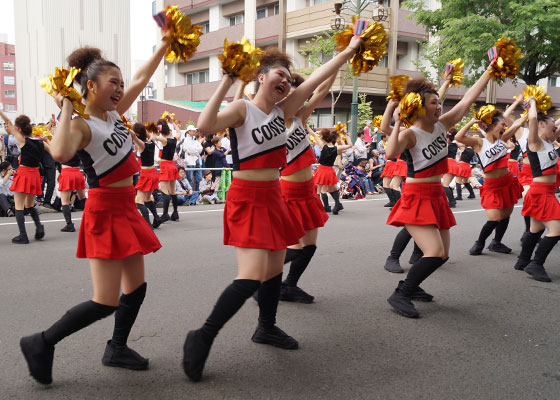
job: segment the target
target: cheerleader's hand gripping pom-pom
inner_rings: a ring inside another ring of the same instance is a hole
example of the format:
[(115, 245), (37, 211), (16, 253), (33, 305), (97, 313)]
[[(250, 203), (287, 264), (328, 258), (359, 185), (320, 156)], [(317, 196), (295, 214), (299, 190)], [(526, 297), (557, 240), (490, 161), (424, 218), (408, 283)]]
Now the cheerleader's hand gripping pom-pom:
[(346, 141), (346, 134), (345, 134), (347, 127), (345, 123), (339, 122), (333, 128), (333, 129), (338, 135), (337, 143), (341, 145), (345, 143)]
[(416, 120), (418, 116), (425, 117), (425, 109), (422, 103), (422, 99), (420, 94), (414, 92), (410, 92), (403, 97), (399, 104), (400, 111), (399, 114), (399, 118), (403, 123), (403, 125), (407, 128), (413, 125)]
[(162, 119), (166, 120), (170, 122), (176, 121), (175, 114), (173, 113), (169, 113), (168, 111), (164, 111), (161, 116), (160, 119)]
[(146, 122), (145, 125), (146, 132), (151, 133), (156, 135), (159, 134), (159, 130), (155, 123), (153, 122)]
[(262, 50), (253, 46), (244, 36), (241, 41), (229, 43), (227, 39), (224, 39), (223, 53), (217, 56), (221, 62), (224, 73), (237, 78), (244, 82), (250, 82), (255, 79), (255, 72), (260, 64), (259, 56), (262, 52)]
[[(454, 66), (451, 71), (451, 77), (450, 86), (462, 86), (464, 79), (464, 63), (461, 57), (456, 59), (450, 60), (449, 59), (448, 63)], [(445, 77), (446, 73), (445, 71), (442, 75), (442, 77)]]
[(491, 105), (486, 105), (482, 106), (479, 110), (474, 113), (474, 117), (479, 121), (479, 125), (484, 129), (487, 129), (488, 126), (492, 125), (492, 120), (498, 111), (495, 106), (490, 104)]
[(520, 68), (519, 65), (518, 60), (523, 57), (520, 49), (516, 45), (514, 40), (507, 38), (500, 38), (495, 44), (497, 54), (497, 58), (491, 69), (491, 76), (500, 84), (504, 82), (505, 78), (515, 79), (518, 74)]
[(76, 76), (81, 70), (78, 68), (72, 67), (68, 70), (61, 68), (56, 67), (54, 77), (51, 73), (48, 78), (41, 79), (40, 82), (41, 87), (49, 94), (54, 97), (57, 95), (68, 98), (72, 102), (74, 113), (85, 119), (89, 119), (89, 115), (85, 114), (85, 106), (82, 102), (82, 96), (72, 85)]
[(37, 137), (41, 137), (46, 136), (50, 141), (52, 138), (52, 133), (51, 133), (46, 125), (39, 125), (32, 128), (32, 135)]
[(477, 123), (474, 123), (470, 128), (470, 130), (478, 132), (480, 128), (479, 127)]
[[(378, 65), (381, 58), (386, 52), (386, 48), (388, 41), (388, 36), (382, 24), (373, 21), (363, 32), (360, 36), (363, 42), (361, 46), (357, 49), (355, 54), (351, 60), (353, 74), (357, 76), (364, 72), (368, 72)], [(334, 35), (336, 45), (336, 50), (340, 52), (347, 48), (354, 34), (354, 24), (356, 17), (352, 17), (353, 25), (347, 25), (346, 29)]]
[(383, 116), (381, 115), (376, 115), (373, 120), (372, 123), (373, 126), (379, 129), (382, 121)]
[[(528, 103), (531, 97), (534, 98), (538, 112), (546, 114), (548, 110), (552, 107), (552, 102), (551, 97), (546, 94), (543, 87), (538, 86), (534, 85), (528, 85), (523, 92), (523, 96), (524, 102)], [(527, 113), (527, 109), (521, 114), (523, 115)]]
[(131, 122), (124, 116), (126, 115), (122, 115), (120, 116), (123, 123), (127, 129), (132, 130), (132, 126), (133, 126)]
[(386, 99), (388, 101), (392, 99), (398, 102), (401, 100), (404, 95), (404, 90), (406, 85), (408, 81), (413, 79), (406, 75), (396, 75), (390, 77), (390, 83), (391, 91)]
[(168, 20), (166, 28), (171, 38), (171, 41), (166, 51), (165, 56), (166, 61), (171, 63), (186, 62), (194, 55), (200, 42), (200, 37), (203, 33), (201, 31), (203, 27), (199, 25), (193, 25), (189, 16), (181, 12), (177, 6), (167, 6), (164, 10)]

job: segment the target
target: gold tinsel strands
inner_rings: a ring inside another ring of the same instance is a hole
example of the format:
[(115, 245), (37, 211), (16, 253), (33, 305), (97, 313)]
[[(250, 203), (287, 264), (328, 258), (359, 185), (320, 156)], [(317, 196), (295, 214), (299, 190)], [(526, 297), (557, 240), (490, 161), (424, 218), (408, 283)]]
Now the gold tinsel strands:
[[(364, 72), (370, 72), (373, 67), (377, 66), (381, 58), (386, 52), (386, 48), (388, 41), (388, 36), (384, 29), (383, 25), (377, 22), (372, 22), (364, 32), (360, 36), (363, 42), (351, 60), (353, 74), (357, 76)], [(334, 37), (336, 44), (336, 50), (340, 52), (347, 48), (351, 39), (354, 35), (354, 24), (357, 17), (352, 17), (353, 25), (347, 25), (346, 29), (337, 33)]]
[(479, 131), (480, 128), (479, 128), (478, 124), (474, 123), (470, 128), (470, 130), (475, 131)]
[(259, 55), (262, 53), (262, 50), (253, 46), (244, 36), (241, 41), (229, 43), (227, 39), (224, 39), (223, 53), (217, 56), (222, 64), (222, 68), (225, 73), (236, 77), (244, 82), (252, 82), (255, 78), (255, 71), (260, 65)]
[(145, 128), (148, 133), (157, 134), (155, 135), (159, 134), (159, 131), (155, 123), (153, 122), (149, 122), (145, 123)]
[(511, 39), (501, 38), (494, 45), (497, 49), (497, 53), (498, 57), (492, 68), (492, 77), (500, 84), (504, 82), (505, 78), (515, 79), (519, 72), (519, 68), (518, 60), (523, 57), (519, 48), (515, 45), (515, 41)]
[[(451, 72), (452, 76), (450, 86), (460, 86), (463, 84), (464, 78), (464, 63), (461, 57), (456, 59), (451, 60), (447, 61), (454, 66)], [(442, 76), (443, 77), (445, 77), (445, 70)]]
[[(548, 110), (552, 107), (552, 102), (551, 97), (546, 94), (543, 87), (538, 86), (534, 85), (528, 85), (523, 92), (523, 98), (526, 103), (532, 96), (535, 100), (537, 108), (537, 112), (546, 114)], [(522, 115), (526, 114), (527, 110), (522, 113)]]
[(40, 79), (40, 84), (45, 91), (53, 97), (59, 94), (67, 98), (72, 102), (74, 113), (85, 119), (89, 119), (89, 115), (85, 114), (85, 106), (82, 102), (82, 97), (80, 94), (72, 85), (76, 75), (80, 72), (79, 68), (72, 67), (68, 70), (61, 68), (56, 67), (54, 77), (51, 73), (48, 78)]
[[(479, 110), (474, 113), (475, 118), (488, 127), (488, 126), (492, 125), (492, 120), (498, 111), (495, 107), (495, 106), (490, 104), (488, 105), (481, 106)], [(483, 125), (482, 128), (486, 129)]]
[(308, 137), (312, 145), (315, 145), (316, 144), (316, 140), (314, 136), (315, 135), (308, 135)]
[(132, 126), (133, 126), (131, 122), (124, 116), (126, 115), (122, 115), (120, 116), (123, 123), (127, 129), (132, 130)]
[(382, 115), (376, 115), (373, 120), (372, 123), (373, 126), (379, 129), (380, 127), (381, 122), (383, 117)]
[(32, 128), (32, 135), (38, 137), (46, 136), (50, 140), (52, 140), (52, 133), (51, 133), (46, 125), (39, 125)]
[(167, 6), (164, 10), (168, 19), (167, 28), (171, 33), (172, 41), (166, 50), (165, 57), (166, 61), (171, 63), (186, 62), (194, 55), (200, 42), (200, 37), (202, 34), (202, 26), (198, 25), (192, 25), (191, 18), (181, 12), (177, 6)]
[(396, 75), (390, 77), (390, 83), (391, 91), (385, 100), (390, 101), (388, 100), (392, 99), (396, 101), (400, 101), (404, 95), (404, 90), (406, 85), (408, 81), (413, 79), (406, 75)]
[(175, 114), (173, 113), (169, 113), (168, 111), (164, 111), (161, 116), (161, 117), (159, 118), (164, 119), (170, 122), (173, 121), (175, 121)]
[(403, 123), (406, 128), (412, 126), (416, 120), (418, 116), (425, 116), (425, 109), (422, 104), (422, 100), (419, 94), (414, 92), (410, 92), (403, 97), (399, 105), (400, 109), (399, 118)]
[(333, 129), (338, 135), (337, 143), (341, 145), (346, 143), (346, 136), (345, 132), (347, 128), (346, 124), (339, 122), (333, 128)]

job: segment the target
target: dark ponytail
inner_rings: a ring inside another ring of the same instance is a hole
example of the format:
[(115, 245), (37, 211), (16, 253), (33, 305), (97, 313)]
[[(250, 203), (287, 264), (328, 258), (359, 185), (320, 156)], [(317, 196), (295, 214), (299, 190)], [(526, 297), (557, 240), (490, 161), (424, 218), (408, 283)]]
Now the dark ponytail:
[(30, 118), (25, 115), (22, 114), (16, 118), (14, 125), (21, 130), (22, 134), (25, 136), (31, 136), (32, 132), (32, 128)]
[(112, 62), (105, 60), (102, 56), (101, 50), (97, 48), (88, 47), (84, 47), (75, 50), (67, 57), (67, 61), (70, 67), (80, 68), (81, 72), (77, 74), (75, 81), (81, 86), (82, 96), (85, 100), (88, 94), (87, 85), (88, 80), (97, 81), (98, 76), (104, 72), (107, 67), (111, 67), (120, 68)]

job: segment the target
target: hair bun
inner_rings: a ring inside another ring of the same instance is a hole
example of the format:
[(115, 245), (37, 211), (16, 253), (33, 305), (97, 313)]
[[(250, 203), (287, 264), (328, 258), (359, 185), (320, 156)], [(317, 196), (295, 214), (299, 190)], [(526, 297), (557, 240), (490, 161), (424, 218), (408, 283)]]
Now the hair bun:
[(97, 60), (103, 60), (102, 54), (99, 48), (88, 47), (84, 47), (75, 50), (67, 57), (67, 61), (70, 67), (75, 67), (81, 69), (81, 72), (76, 75), (75, 81), (80, 83), (82, 80), (82, 73), (86, 70), (88, 66)]

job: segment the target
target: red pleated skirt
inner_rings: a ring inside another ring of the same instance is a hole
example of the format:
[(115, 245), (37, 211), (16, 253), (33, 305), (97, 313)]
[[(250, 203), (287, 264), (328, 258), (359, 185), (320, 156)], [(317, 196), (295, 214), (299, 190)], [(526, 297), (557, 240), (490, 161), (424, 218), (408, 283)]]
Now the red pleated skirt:
[(533, 181), (532, 171), (530, 165), (531, 164), (522, 164), (522, 167), (518, 174), (518, 179), (519, 183), (523, 186), (530, 186)]
[(472, 176), (471, 168), (470, 163), (464, 162), (459, 162), (457, 166), (457, 172), (455, 176), (468, 178)]
[(179, 179), (179, 175), (178, 170), (175, 164), (172, 160), (160, 160), (159, 181), (170, 181)]
[(446, 195), (440, 182), (428, 183), (407, 183), (403, 184), (402, 196), (393, 208), (387, 220), (387, 224), (399, 227), (406, 224), (415, 225), (434, 225), (439, 229), (448, 229), (457, 224), (448, 202)]
[(38, 168), (28, 167), (20, 165), (17, 170), (13, 177), (13, 182), (9, 190), (13, 192), (38, 195), (42, 195), (41, 185), (42, 187), (42, 180)]
[(315, 173), (314, 178), (314, 182), (315, 184), (332, 186), (336, 186), (338, 182), (338, 179), (335, 172), (334, 167), (325, 166), (323, 165), (319, 165)]
[(297, 215), (291, 212), (283, 199), (279, 180), (269, 181), (248, 181), (234, 178), (228, 191), (224, 211), (224, 244), (245, 248), (266, 249), (275, 251), (284, 249), (291, 245), (296, 245), (305, 233), (301, 223), (297, 219)]
[(560, 220), (560, 204), (555, 196), (556, 184), (554, 183), (549, 183), (533, 182), (531, 185), (524, 198), (523, 207), (521, 212), (522, 216), (529, 216), (540, 221)]
[(136, 190), (144, 192), (150, 192), (154, 190), (158, 189), (160, 175), (155, 168), (150, 168), (146, 169), (141, 169), (140, 176), (138, 181), (135, 187)]
[(394, 163), (393, 176), (399, 176), (405, 178), (406, 178), (407, 174), (407, 165), (406, 161), (399, 159)]
[(62, 168), (58, 180), (59, 186), (58, 190), (62, 191), (86, 190), (85, 178), (83, 174), (78, 167), (70, 167), (68, 168)]
[(458, 164), (456, 160), (451, 158), (447, 158), (448, 167), (448, 171), (447, 173), (452, 175), (457, 176), (459, 167), (458, 168)]
[(122, 259), (137, 253), (146, 254), (156, 251), (161, 248), (160, 242), (149, 225), (137, 210), (135, 202), (135, 189), (132, 185), (127, 187), (106, 187), (89, 189), (88, 197), (80, 226), (79, 233), (77, 253), (78, 258)]
[(491, 179), (485, 178), (483, 185), (479, 188), (481, 199), (481, 204), (484, 209), (505, 209), (514, 206), (522, 196), (523, 188), (519, 181), (513, 177), (511, 173), (508, 174), (500, 178)]
[(305, 231), (312, 230), (324, 226), (329, 217), (325, 211), (320, 199), (316, 193), (314, 181), (313, 179), (303, 182), (293, 182), (282, 179), (280, 181), (282, 194), (285, 201), (291, 214), (296, 216), (297, 220), (300, 221)]
[(517, 160), (508, 159), (508, 161), (507, 165), (513, 177), (518, 177), (519, 173), (519, 164)]
[(381, 178), (387, 177), (392, 178), (394, 175), (394, 170), (396, 166), (396, 162), (391, 160), (386, 160), (386, 162), (383, 171), (382, 170)]

